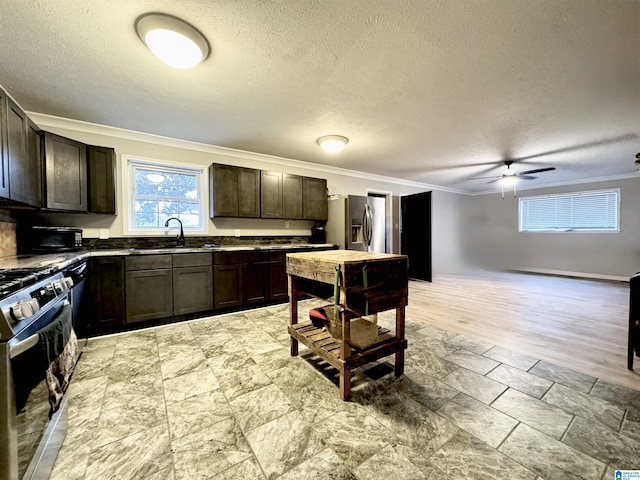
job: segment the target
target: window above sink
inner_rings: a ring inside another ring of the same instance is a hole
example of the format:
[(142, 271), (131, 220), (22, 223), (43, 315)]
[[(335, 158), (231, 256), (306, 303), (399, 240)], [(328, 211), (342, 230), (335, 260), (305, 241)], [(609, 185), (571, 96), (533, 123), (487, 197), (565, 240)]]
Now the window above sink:
[(204, 168), (163, 161), (157, 161), (122, 155), (124, 179), (124, 187), (129, 196), (124, 213), (126, 217), (124, 225), (126, 234), (149, 234), (156, 235), (170, 231), (174, 234), (176, 224), (165, 228), (165, 221), (171, 217), (175, 217), (181, 220), (185, 233), (205, 233), (205, 204), (206, 200)]

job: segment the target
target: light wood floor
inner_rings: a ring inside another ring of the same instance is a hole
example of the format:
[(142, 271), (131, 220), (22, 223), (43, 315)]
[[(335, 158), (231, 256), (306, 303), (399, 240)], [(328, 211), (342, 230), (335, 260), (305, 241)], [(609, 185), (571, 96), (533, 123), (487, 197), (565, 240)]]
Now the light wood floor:
[(599, 281), (549, 276), (512, 273), (487, 273), (480, 276), (435, 275), (432, 283), (409, 281), (409, 305), (406, 312), (408, 319), (423, 321), (444, 329), (479, 339), (621, 385), (640, 391), (640, 358), (634, 358), (634, 372), (627, 370), (627, 352), (629, 283)]

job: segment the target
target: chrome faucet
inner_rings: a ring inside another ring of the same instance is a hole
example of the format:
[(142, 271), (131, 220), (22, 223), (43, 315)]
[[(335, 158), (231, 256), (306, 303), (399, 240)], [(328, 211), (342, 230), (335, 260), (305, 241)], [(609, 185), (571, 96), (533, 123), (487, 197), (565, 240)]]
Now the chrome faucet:
[(180, 225), (180, 229), (179, 233), (176, 238), (177, 246), (182, 247), (186, 246), (185, 245), (185, 239), (183, 230), (183, 226), (181, 220), (176, 217), (172, 217), (168, 219), (167, 219), (165, 223), (165, 227), (168, 227), (169, 225), (170, 220), (177, 220)]

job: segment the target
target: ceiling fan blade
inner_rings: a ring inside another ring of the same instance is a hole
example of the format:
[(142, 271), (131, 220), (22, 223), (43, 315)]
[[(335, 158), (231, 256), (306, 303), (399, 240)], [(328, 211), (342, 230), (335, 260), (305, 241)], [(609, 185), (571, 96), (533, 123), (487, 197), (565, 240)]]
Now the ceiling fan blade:
[(503, 177), (501, 176), (499, 177), (494, 179), (486, 183), (489, 184), (494, 183), (502, 179)]
[(517, 177), (521, 179), (528, 180), (532, 180), (537, 178), (536, 176), (526, 175), (522, 175), (518, 174)]
[(502, 177), (501, 175), (498, 176), (494, 175), (492, 176), (472, 177), (471, 180), (488, 179), (498, 179)]
[(545, 168), (535, 169), (524, 171), (518, 173), (519, 176), (537, 173), (539, 173), (547, 171), (551, 171), (557, 169), (554, 167), (547, 167)]

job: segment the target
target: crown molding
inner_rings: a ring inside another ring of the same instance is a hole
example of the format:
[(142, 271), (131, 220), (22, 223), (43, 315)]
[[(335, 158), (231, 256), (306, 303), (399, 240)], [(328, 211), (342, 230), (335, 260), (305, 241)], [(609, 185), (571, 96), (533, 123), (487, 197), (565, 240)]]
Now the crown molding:
[(269, 163), (277, 165), (294, 167), (369, 180), (378, 181), (399, 185), (466, 195), (470, 195), (468, 191), (417, 182), (409, 180), (379, 175), (293, 159), (246, 151), (152, 134), (104, 125), (33, 112), (27, 112), (28, 116), (41, 128), (57, 128), (127, 140), (143, 142), (223, 156)]

